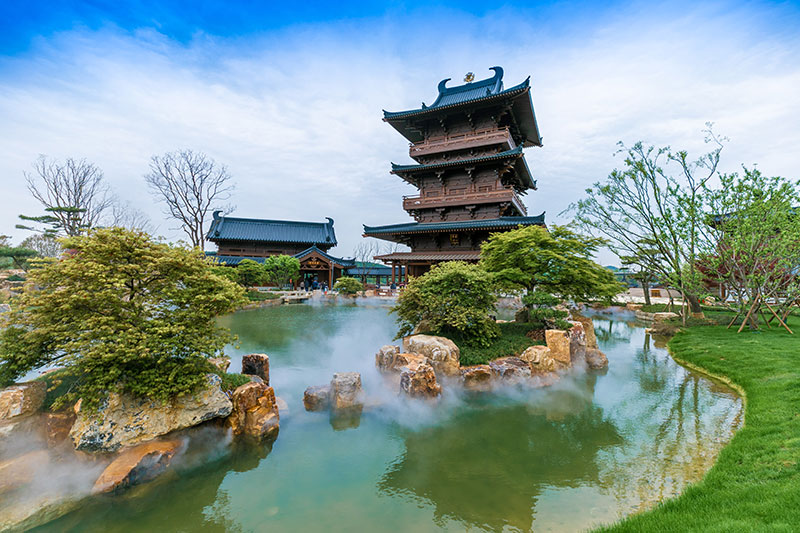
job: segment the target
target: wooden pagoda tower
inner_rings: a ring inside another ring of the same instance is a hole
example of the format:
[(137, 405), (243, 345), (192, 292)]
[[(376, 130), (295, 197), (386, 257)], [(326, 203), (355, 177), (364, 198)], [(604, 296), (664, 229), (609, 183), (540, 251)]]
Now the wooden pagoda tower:
[(530, 78), (508, 89), (503, 86), (503, 68), (493, 67), (494, 77), (475, 82), (471, 73), (466, 76), (464, 85), (447, 87), (448, 78), (438, 84), (438, 96), (431, 106), (400, 112), (384, 112), (384, 119), (410, 142), (409, 155), (417, 164), (393, 165), (391, 172), (417, 188), (418, 195), (403, 197), (403, 208), (414, 218), (415, 222), (381, 226), (364, 226), (364, 235), (407, 245), (411, 248), (411, 252), (398, 252), (375, 257), (392, 265), (392, 272), (398, 266), (405, 266), (405, 275), (418, 276), (428, 270), (433, 263), (454, 260), (474, 262), (479, 259), (480, 245), (494, 232), (511, 230), (521, 225), (544, 225), (544, 213), (530, 217), (520, 197), (530, 190), (536, 190), (536, 183), (524, 158), (523, 147), (543, 146), (530, 95)]

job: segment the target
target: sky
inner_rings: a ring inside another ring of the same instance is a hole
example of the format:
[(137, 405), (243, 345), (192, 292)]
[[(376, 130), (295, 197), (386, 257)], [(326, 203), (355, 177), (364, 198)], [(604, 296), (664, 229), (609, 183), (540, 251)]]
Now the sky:
[[(722, 170), (728, 172), (756, 164), (766, 174), (800, 179), (800, 2), (477, 2), (305, 3), (152, 1), (132, 2), (0, 2), (0, 232), (20, 241), (27, 233), (14, 228), (19, 214), (41, 214), (41, 208), (25, 188), (24, 176), (38, 156), (86, 158), (99, 166), (117, 197), (150, 216), (157, 233), (175, 241), (182, 235), (147, 189), (143, 177), (153, 155), (186, 148), (201, 151), (227, 167), (235, 182), (233, 216), (318, 221), (333, 217), (339, 245), (331, 253), (349, 257), (361, 240), (362, 226), (409, 222), (401, 198), (416, 191), (390, 172), (390, 162), (410, 163), (407, 141), (382, 120), (382, 110), (398, 111), (433, 103), (440, 79), (460, 80), (470, 71), (479, 79), (491, 76), (490, 66), (503, 66), (507, 88), (531, 76), (532, 96), (544, 146), (525, 149), (527, 160), (539, 188), (523, 198), (531, 215), (545, 212), (548, 224), (570, 222), (567, 207), (621, 163), (617, 142), (668, 145), (699, 157), (708, 147), (703, 143), (705, 122), (730, 139), (722, 153)], [(602, 263), (618, 263), (609, 252), (599, 256)]]

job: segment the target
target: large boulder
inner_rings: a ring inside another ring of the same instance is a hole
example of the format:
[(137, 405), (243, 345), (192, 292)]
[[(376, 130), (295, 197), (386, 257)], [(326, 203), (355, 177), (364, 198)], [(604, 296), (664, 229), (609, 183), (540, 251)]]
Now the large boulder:
[(400, 353), (399, 348), (392, 346), (384, 346), (376, 355), (376, 365), (380, 371), (385, 373), (394, 372), (401, 372), (403, 368), (410, 364), (429, 363), (427, 357), (413, 353)]
[(207, 385), (191, 395), (181, 396), (165, 404), (156, 401), (127, 394), (111, 393), (97, 412), (92, 413), (82, 408), (78, 408), (77, 418), (70, 432), (70, 437), (76, 449), (89, 452), (104, 451), (114, 451), (159, 437), (173, 431), (193, 426), (218, 417), (226, 417), (232, 412), (232, 403), (220, 388), (221, 378), (213, 374), (207, 374)]
[(562, 368), (566, 368), (571, 367), (571, 340), (566, 331), (560, 330), (551, 330), (545, 330), (545, 336), (546, 344), (550, 351), (551, 358)]
[(10, 386), (0, 390), (0, 421), (13, 419), (14, 418), (30, 415), (38, 411), (42, 407), (47, 391), (47, 387), (45, 381), (31, 381)]
[(331, 397), (331, 385), (325, 385), (323, 386), (311, 386), (306, 389), (304, 393), (303, 402), (304, 406), (307, 411), (320, 411), (328, 409), (330, 407)]
[(269, 386), (269, 356), (265, 354), (256, 353), (242, 356), (242, 374), (257, 376), (264, 380), (265, 384)]
[(54, 447), (60, 444), (69, 437), (70, 430), (76, 419), (75, 413), (71, 410), (66, 410), (57, 412), (50, 412), (43, 414), (44, 427), (46, 435), (46, 441), (50, 447)]
[(608, 367), (608, 360), (605, 354), (596, 348), (588, 348), (586, 351), (585, 357), (587, 365), (590, 369), (599, 370), (604, 369)]
[(489, 390), (492, 386), (493, 370), (488, 364), (481, 364), (465, 367), (461, 367), (461, 373), (464, 387), (471, 390)]
[(232, 393), (231, 397), (233, 406), (232, 412), (227, 420), (235, 435), (246, 435), (260, 439), (268, 438), (274, 440), (279, 430), (279, 412), (275, 395), (273, 388), (263, 383), (251, 382), (240, 386)]
[(93, 494), (116, 491), (154, 479), (168, 467), (172, 459), (182, 449), (182, 441), (176, 439), (163, 441), (153, 441), (141, 444), (125, 450), (117, 456), (117, 458), (108, 465), (96, 481), (92, 489)]
[(428, 358), (430, 364), (436, 373), (447, 376), (456, 376), (460, 375), (460, 354), (459, 349), (454, 342), (449, 339), (442, 337), (427, 335), (412, 335), (403, 339), (403, 351), (409, 353), (422, 355)]
[(489, 363), (489, 364), (495, 376), (505, 381), (516, 382), (521, 382), (531, 377), (531, 369), (528, 363), (520, 358), (512, 356), (495, 359)]
[(433, 398), (438, 397), (441, 393), (441, 386), (437, 383), (436, 376), (432, 365), (424, 362), (420, 362), (410, 364), (402, 369), (400, 376), (400, 390), (408, 396), (416, 398)]
[(334, 410), (360, 407), (362, 405), (361, 398), (363, 393), (360, 374), (356, 372), (346, 372), (344, 373), (334, 373), (333, 377), (330, 383), (331, 391), (331, 405)]
[(32, 451), (5, 461), (0, 462), (0, 494), (10, 491), (27, 484), (31, 482), (38, 471), (45, 471), (50, 460), (50, 456), (46, 450)]
[(535, 345), (528, 348), (520, 354), (519, 358), (529, 364), (532, 375), (539, 375), (553, 372), (560, 369), (560, 364), (553, 358), (549, 347), (540, 345)]
[(671, 319), (679, 318), (680, 316), (679, 314), (672, 312), (657, 312), (653, 314), (653, 321), (658, 323), (659, 322), (664, 322)]
[(570, 340), (570, 358), (573, 363), (585, 357), (587, 343), (585, 331), (582, 323), (575, 321), (569, 321), (572, 326), (567, 332)]
[(573, 321), (581, 323), (585, 334), (586, 344), (586, 348), (589, 349), (593, 348), (597, 349), (598, 347), (596, 335), (592, 318), (576, 314), (575, 314), (573, 316)]

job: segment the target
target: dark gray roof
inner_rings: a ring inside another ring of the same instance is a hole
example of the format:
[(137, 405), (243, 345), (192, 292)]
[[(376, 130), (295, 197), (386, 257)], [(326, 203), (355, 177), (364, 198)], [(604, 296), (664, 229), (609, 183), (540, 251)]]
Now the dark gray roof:
[[(503, 89), (503, 69), (497, 66), (490, 69), (496, 71), (493, 77), (483, 80), (452, 87), (445, 87), (450, 78), (441, 81), (438, 85), (438, 95), (433, 104), (427, 106), (423, 103), (421, 108), (397, 112), (384, 111), (384, 120), (390, 123), (402, 134), (413, 143), (422, 140), (419, 131), (405, 123), (406, 119), (439, 113), (439, 111), (511, 98), (514, 99), (513, 111), (518, 121), (521, 133), (525, 138), (524, 146), (542, 146), (541, 139), (530, 95), (530, 77), (521, 83), (508, 89)], [(528, 94), (527, 98), (517, 99), (524, 94)]]
[(307, 256), (313, 252), (315, 252), (324, 257), (330, 261), (346, 267), (355, 265), (354, 259), (339, 258), (331, 255), (320, 249), (315, 246), (313, 246), (296, 254), (293, 256), (299, 259), (302, 259)]
[(545, 212), (537, 216), (525, 217), (502, 217), (491, 219), (431, 223), (419, 223), (415, 222), (382, 226), (364, 226), (364, 235), (393, 234), (422, 233), (457, 230), (476, 230), (513, 228), (519, 225), (545, 225)]
[(326, 223), (257, 219), (221, 216), (221, 211), (216, 211), (206, 238), (211, 241), (225, 240), (242, 241), (294, 243), (331, 247), (337, 244), (333, 226), (335, 221), (328, 217)]

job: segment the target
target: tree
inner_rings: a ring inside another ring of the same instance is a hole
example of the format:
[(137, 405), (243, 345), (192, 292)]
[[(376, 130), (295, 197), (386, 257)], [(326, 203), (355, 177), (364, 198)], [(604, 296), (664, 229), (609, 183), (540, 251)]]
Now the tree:
[(459, 336), (469, 344), (487, 346), (499, 335), (499, 328), (489, 314), (494, 311), (496, 297), (491, 276), (479, 266), (462, 262), (445, 262), (433, 266), (429, 271), (420, 277), (412, 278), (401, 293), (395, 306), (391, 311), (397, 315), (397, 320), (400, 327), (397, 338), (411, 334), (419, 325), (424, 324), (428, 330)]
[(18, 247), (8, 246), (0, 246), (0, 258), (7, 258), (11, 259), (13, 266), (19, 269), (28, 270), (28, 259), (35, 257), (37, 255), (36, 251), (22, 246)]
[(36, 234), (28, 237), (21, 242), (21, 246), (35, 251), (37, 256), (45, 258), (50, 258), (59, 257), (63, 250), (60, 244), (54, 236), (45, 234)]
[(745, 168), (743, 177), (735, 173), (720, 176), (720, 188), (708, 191), (710, 210), (715, 214), (710, 221), (714, 244), (700, 262), (705, 275), (728, 289), (736, 299), (739, 316), (743, 317), (742, 328), (747, 323), (751, 329), (758, 329), (758, 317), (767, 311), (791, 332), (772, 306), (781, 300), (790, 307), (799, 296), (797, 275), (800, 262), (800, 217), (797, 212), (800, 201), (800, 182), (794, 182), (778, 177), (766, 178), (758, 170)]
[(133, 230), (137, 230), (152, 234), (154, 229), (149, 217), (142, 211), (134, 207), (128, 202), (123, 202), (117, 199), (111, 206), (110, 225), (129, 229)]
[(359, 243), (354, 250), (354, 257), (357, 266), (362, 266), (362, 272), (360, 276), (362, 283), (366, 284), (368, 271), (367, 264), (373, 261), (374, 256), (379, 254), (380, 247), (378, 242), (371, 238), (367, 238)]
[[(187, 236), (192, 246), (203, 248), (205, 221), (209, 211), (223, 208), (219, 204), (230, 198), (233, 189), (232, 178), (225, 166), (219, 165), (211, 158), (204, 154), (190, 150), (180, 150), (151, 158), (150, 171), (145, 177), (146, 183), (153, 194), (166, 205), (165, 214), (178, 221), (182, 230)], [(230, 211), (230, 207), (222, 210)]]
[[(699, 299), (704, 290), (703, 277), (697, 268), (698, 258), (703, 252), (707, 228), (703, 197), (705, 185), (716, 175), (724, 139), (716, 136), (708, 123), (705, 140), (713, 146), (712, 150), (694, 161), (690, 161), (686, 151), (673, 151), (668, 147), (645, 147), (640, 141), (630, 148), (619, 142), (620, 151), (626, 155), (622, 169), (613, 170), (604, 183), (597, 183), (586, 191), (588, 196), (569, 207), (576, 213), (576, 221), (586, 230), (606, 237), (612, 250), (619, 256), (638, 257), (651, 248), (656, 250), (655, 273), (659, 279), (680, 291), (685, 302), (689, 303), (692, 313), (702, 315)], [(683, 318), (685, 322), (687, 310), (684, 306)]]
[(267, 276), (266, 271), (263, 265), (251, 259), (243, 259), (236, 267), (236, 271), (239, 283), (246, 287), (262, 286), (267, 284)]
[(211, 267), (211, 271), (216, 275), (223, 278), (235, 283), (239, 283), (239, 277), (237, 271), (234, 267), (230, 267), (216, 264)]
[(347, 277), (340, 277), (334, 284), (333, 289), (344, 295), (353, 296), (364, 290), (364, 284), (355, 278)]
[(480, 265), (492, 275), (495, 282), (501, 289), (514, 290), (541, 291), (567, 300), (582, 301), (598, 299), (608, 301), (625, 289), (616, 281), (612, 272), (596, 263), (591, 259), (598, 249), (606, 243), (603, 239), (580, 235), (563, 226), (552, 226), (550, 230), (537, 226), (526, 226), (507, 232), (493, 234), (482, 246)]
[(25, 173), (28, 190), (43, 206), (48, 215), (33, 217), (21, 215), (21, 219), (52, 226), (48, 229), (40, 230), (25, 226), (17, 226), (22, 229), (73, 236), (97, 225), (106, 211), (113, 203), (101, 169), (84, 159), (78, 160), (69, 157), (63, 162), (41, 156), (33, 165), (34, 173)]
[(30, 371), (48, 365), (62, 366), (77, 379), (70, 391), (59, 400), (59, 405), (82, 398), (85, 406), (96, 408), (109, 391), (120, 391), (160, 401), (191, 392), (206, 382), (204, 374), (212, 368), (207, 358), (217, 355), (233, 337), (214, 320), (218, 315), (232, 311), (243, 301), (243, 289), (213, 273), (202, 251), (156, 242), (146, 233), (116, 228), (90, 230), (88, 235), (66, 238), (62, 244), (70, 253), (29, 273), (29, 282), (8, 313), (2, 314), (3, 328), (0, 332), (0, 385), (6, 385)]
[(291, 280), (295, 280), (299, 276), (300, 268), (300, 261), (293, 256), (281, 255), (266, 257), (263, 267), (265, 272), (265, 278), (268, 285), (275, 286), (280, 288), (289, 284)]

